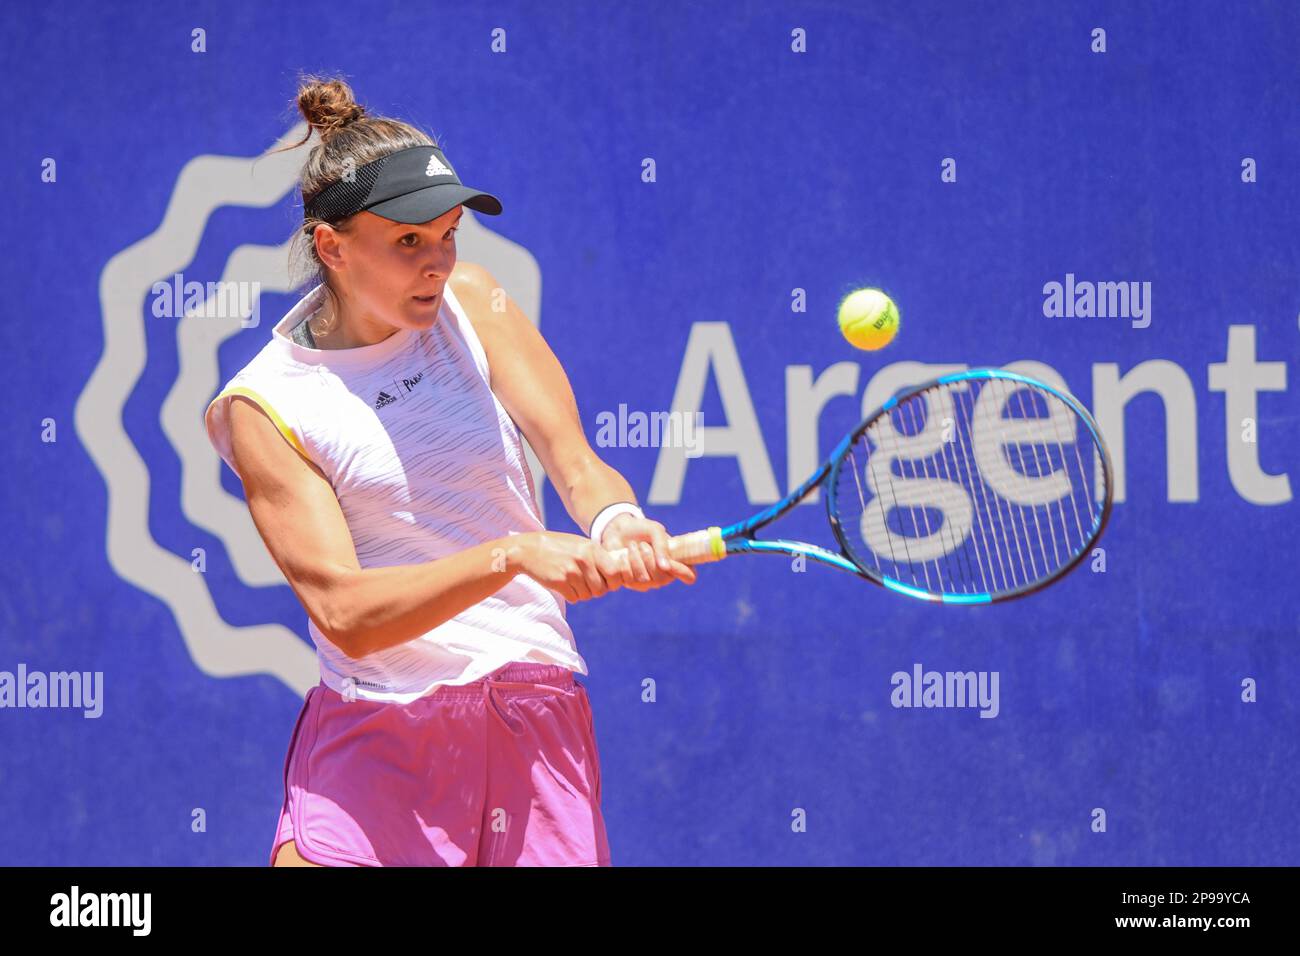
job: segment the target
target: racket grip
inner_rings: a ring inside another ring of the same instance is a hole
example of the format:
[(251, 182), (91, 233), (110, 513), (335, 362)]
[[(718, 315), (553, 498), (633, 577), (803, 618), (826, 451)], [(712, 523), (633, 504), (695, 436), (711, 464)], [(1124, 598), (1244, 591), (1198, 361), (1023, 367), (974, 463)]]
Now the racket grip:
[[(727, 555), (719, 526), (714, 526), (706, 529), (670, 537), (669, 542), (669, 554), (675, 559), (687, 565), (695, 565), (720, 560)], [(628, 555), (628, 549), (620, 548), (609, 553), (621, 566), (626, 566)]]

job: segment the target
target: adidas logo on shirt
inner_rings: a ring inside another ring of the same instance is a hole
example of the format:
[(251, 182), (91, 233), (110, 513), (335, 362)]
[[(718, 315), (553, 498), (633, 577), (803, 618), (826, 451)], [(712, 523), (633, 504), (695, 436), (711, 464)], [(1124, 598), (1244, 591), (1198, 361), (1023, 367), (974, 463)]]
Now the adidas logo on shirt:
[(396, 394), (395, 396), (382, 389), (374, 403), (374, 408), (379, 409), (398, 401), (406, 395), (413, 391), (416, 387), (425, 377), (425, 373), (434, 366), (430, 366), (408, 377), (392, 380)]
[(430, 156), (428, 164), (425, 171), (425, 176), (454, 176), (454, 172), (434, 154)]

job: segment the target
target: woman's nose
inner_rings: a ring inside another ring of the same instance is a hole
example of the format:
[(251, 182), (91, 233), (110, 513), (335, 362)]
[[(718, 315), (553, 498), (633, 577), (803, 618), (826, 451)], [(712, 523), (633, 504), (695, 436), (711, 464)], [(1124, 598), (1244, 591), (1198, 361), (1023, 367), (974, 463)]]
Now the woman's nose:
[(443, 249), (432, 251), (424, 264), (424, 274), (433, 277), (445, 277), (449, 275), (456, 262), (456, 252)]

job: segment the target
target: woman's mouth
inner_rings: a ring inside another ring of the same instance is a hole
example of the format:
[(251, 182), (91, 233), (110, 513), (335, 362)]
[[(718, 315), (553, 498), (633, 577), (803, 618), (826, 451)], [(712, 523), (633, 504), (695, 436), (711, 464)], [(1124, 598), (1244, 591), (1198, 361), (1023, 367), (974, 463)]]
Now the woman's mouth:
[(425, 296), (414, 296), (413, 298), (418, 302), (425, 304), (432, 304), (438, 297), (437, 293), (433, 295)]

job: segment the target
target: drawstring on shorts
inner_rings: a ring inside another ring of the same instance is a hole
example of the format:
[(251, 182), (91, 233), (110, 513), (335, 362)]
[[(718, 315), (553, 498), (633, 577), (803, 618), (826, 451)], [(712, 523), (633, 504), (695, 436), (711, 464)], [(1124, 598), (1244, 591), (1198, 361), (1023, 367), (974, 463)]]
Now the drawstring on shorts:
[(508, 714), (504, 712), (493, 692), (493, 688), (504, 689), (528, 689), (558, 695), (568, 694), (568, 689), (540, 683), (498, 680), (489, 676), (482, 679), (483, 697), (485, 704), (511, 733), (518, 736), (523, 733), (523, 729), (517, 729)]

